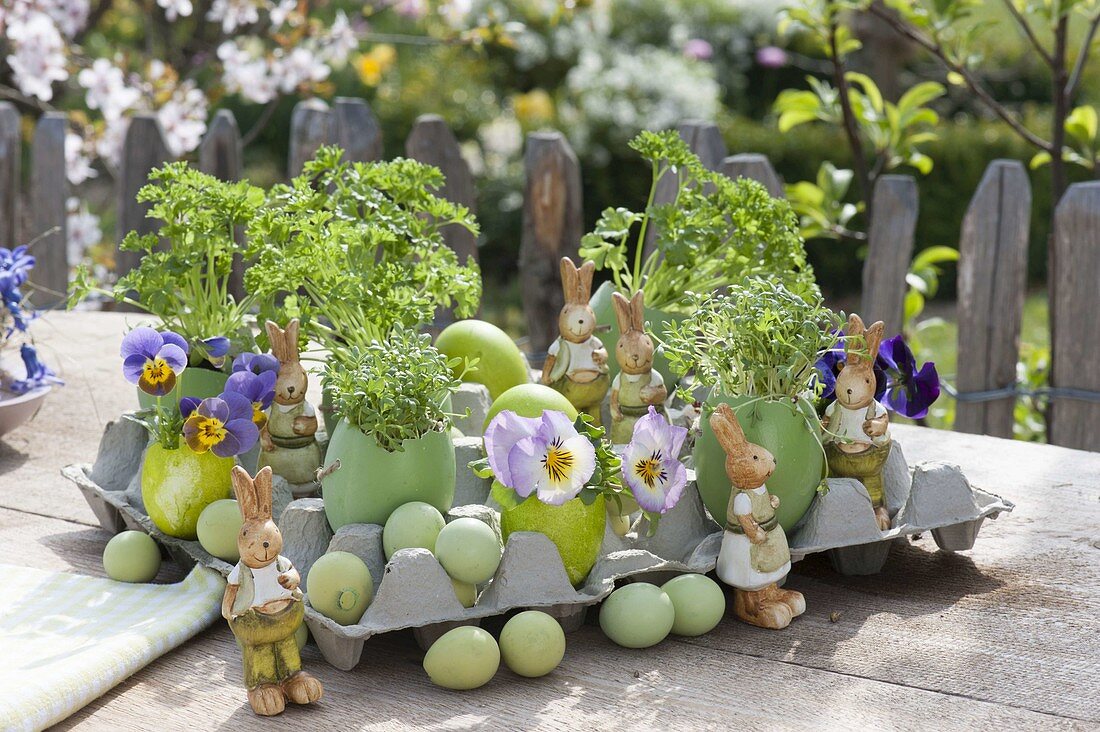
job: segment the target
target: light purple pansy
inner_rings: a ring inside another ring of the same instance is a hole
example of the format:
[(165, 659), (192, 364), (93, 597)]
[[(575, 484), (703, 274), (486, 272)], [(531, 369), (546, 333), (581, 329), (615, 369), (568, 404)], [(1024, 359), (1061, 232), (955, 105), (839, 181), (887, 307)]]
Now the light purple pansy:
[(248, 371), (255, 374), (260, 374), (266, 372), (272, 372), (277, 373), (279, 369), (279, 364), (277, 359), (273, 356), (269, 354), (261, 354), (246, 352), (238, 355), (234, 360), (232, 366), (232, 372)]
[(266, 410), (270, 407), (275, 395), (274, 389), (278, 374), (272, 371), (265, 371), (258, 374), (247, 371), (237, 371), (228, 378), (225, 388), (225, 392), (232, 392), (240, 394), (249, 400), (253, 410), (252, 419), (259, 429), (263, 429), (267, 422)]
[(183, 431), (184, 440), (192, 450), (198, 453), (210, 451), (219, 457), (227, 458), (247, 452), (255, 445), (259, 437), (259, 431), (252, 419), (252, 405), (246, 397), (234, 392), (223, 392), (220, 396), (203, 399), (185, 421)]
[(485, 433), (484, 439), (489, 462), (495, 478), (524, 498), (534, 493), (541, 502), (551, 505), (561, 505), (577, 496), (594, 473), (596, 465), (595, 449), (589, 439), (579, 434), (567, 416), (561, 412), (545, 410), (540, 418), (523, 418), (510, 411), (504, 411), (494, 417)]
[(169, 331), (159, 332), (149, 327), (137, 327), (123, 338), (120, 351), (123, 361), (123, 374), (128, 381), (137, 385), (143, 392), (157, 397), (166, 395), (174, 389), (179, 376), (186, 368), (189, 348), (185, 340), (176, 333)]
[(651, 406), (646, 415), (637, 420), (630, 443), (625, 448), (622, 457), (622, 477), (640, 507), (649, 512), (663, 514), (675, 506), (681, 496), (687, 481), (686, 469), (678, 457), (687, 433), (687, 429), (671, 424)]

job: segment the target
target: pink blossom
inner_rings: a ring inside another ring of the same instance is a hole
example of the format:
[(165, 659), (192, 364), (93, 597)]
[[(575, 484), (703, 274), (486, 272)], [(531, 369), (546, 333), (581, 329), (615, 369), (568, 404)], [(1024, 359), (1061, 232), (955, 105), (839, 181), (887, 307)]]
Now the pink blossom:
[(713, 55), (713, 46), (707, 41), (700, 38), (694, 38), (687, 41), (684, 46), (683, 51), (684, 55), (689, 58), (702, 61), (711, 59)]

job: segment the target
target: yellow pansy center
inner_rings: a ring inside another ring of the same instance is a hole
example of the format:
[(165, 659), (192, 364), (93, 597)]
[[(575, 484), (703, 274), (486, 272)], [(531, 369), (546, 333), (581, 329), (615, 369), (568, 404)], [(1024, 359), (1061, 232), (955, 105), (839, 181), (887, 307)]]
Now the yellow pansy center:
[(158, 386), (175, 377), (174, 373), (169, 365), (162, 358), (154, 358), (146, 361), (143, 368), (143, 377), (146, 382), (154, 386)]
[(561, 440), (559, 439), (551, 443), (542, 462), (544, 468), (551, 482), (558, 483), (565, 481), (574, 464), (575, 458), (574, 454), (561, 446)]
[(667, 479), (667, 473), (662, 466), (661, 451), (655, 451), (651, 456), (637, 460), (633, 467), (635, 476), (639, 479), (649, 488), (653, 489), (658, 481), (664, 483)]
[(268, 417), (264, 410), (261, 402), (253, 402), (252, 405), (253, 411), (252, 420), (257, 427), (261, 429), (265, 426), (268, 420)]
[(207, 449), (219, 444), (226, 438), (227, 431), (223, 423), (218, 419), (211, 417), (202, 417), (198, 420), (197, 439), (201, 446)]

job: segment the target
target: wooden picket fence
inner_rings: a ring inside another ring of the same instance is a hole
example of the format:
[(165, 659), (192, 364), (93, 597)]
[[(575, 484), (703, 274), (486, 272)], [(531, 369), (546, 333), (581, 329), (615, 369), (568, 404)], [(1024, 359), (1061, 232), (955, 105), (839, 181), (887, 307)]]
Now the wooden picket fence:
[[(985, 395), (983, 400), (958, 402), (955, 428), (960, 431), (1012, 437), (1017, 359), (1025, 290), (1031, 191), (1026, 171), (1018, 161), (996, 160), (990, 164), (971, 200), (961, 231), (958, 288), (958, 392)], [(1053, 366), (1049, 441), (1064, 446), (1100, 451), (1100, 339), (1093, 334), (1100, 311), (1100, 181), (1072, 185), (1057, 209), (1051, 313)], [(560, 131), (544, 131), (528, 134), (524, 159), (526, 174), (519, 264), (522, 298), (532, 352), (545, 351), (556, 335), (557, 314), (562, 304), (557, 262), (563, 255), (575, 256), (584, 227), (580, 168), (575, 154)], [(29, 190), (22, 196), (20, 115), (12, 105), (0, 102), (0, 242), (26, 241), (56, 227), (36, 248), (35, 281), (47, 291), (64, 292), (70, 267), (64, 243), (68, 187), (64, 164), (64, 139), (67, 121), (63, 113), (47, 113), (38, 120), (30, 150)], [(906, 272), (912, 256), (918, 209), (917, 183), (909, 176), (882, 175), (873, 191), (874, 225), (869, 232), (860, 312), (867, 318), (885, 320), (888, 334), (901, 331)], [(337, 98), (331, 106), (316, 98), (300, 102), (292, 113), (287, 176), (296, 175), (322, 144), (334, 143), (343, 147), (349, 160), (368, 161), (382, 157), (382, 130), (368, 105), (361, 99)], [(147, 232), (157, 227), (134, 197), (150, 171), (171, 158), (155, 116), (138, 116), (131, 122), (124, 145), (118, 181), (118, 239), (131, 230)], [(447, 179), (441, 195), (476, 210), (476, 184), (455, 137), (440, 116), (420, 116), (405, 142), (406, 156), (440, 167)], [(783, 196), (783, 184), (765, 155), (730, 155), (714, 123), (686, 120), (678, 132), (709, 168), (762, 182), (774, 196)], [(232, 113), (222, 109), (215, 115), (197, 153), (198, 167), (222, 179), (238, 179), (244, 167), (240, 133)], [(447, 243), (462, 255), (477, 256), (476, 240), (466, 231), (456, 226), (445, 232)], [(117, 261), (120, 272), (134, 267), (136, 254), (120, 252)], [(657, 201), (670, 201), (675, 183), (659, 186)], [(39, 305), (57, 305), (57, 298), (43, 297)]]

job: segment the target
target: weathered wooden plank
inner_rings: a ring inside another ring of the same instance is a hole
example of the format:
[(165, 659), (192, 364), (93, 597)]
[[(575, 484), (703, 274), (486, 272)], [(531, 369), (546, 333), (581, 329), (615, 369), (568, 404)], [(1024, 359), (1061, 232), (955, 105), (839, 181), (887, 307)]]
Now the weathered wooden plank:
[(573, 150), (559, 131), (529, 133), (525, 154), (525, 172), (526, 176), (519, 261), (523, 305), (528, 326), (530, 349), (534, 354), (544, 354), (557, 335), (557, 319), (563, 304), (559, 267), (561, 256), (576, 257), (583, 231), (582, 196), (579, 164)]
[(765, 186), (772, 197), (777, 198), (784, 198), (785, 194), (782, 181), (767, 156), (756, 153), (742, 153), (726, 157), (722, 162), (720, 170), (727, 176), (734, 180), (742, 177), (760, 182)]
[(5, 101), (0, 103), (0, 246), (11, 248), (21, 243), (20, 219), (21, 213), (21, 191), (22, 185), (21, 166), (22, 146), (21, 119), (18, 111), (13, 103)]
[[(719, 170), (727, 153), (726, 146), (716, 123), (698, 120), (686, 120), (678, 126), (678, 133), (692, 151), (698, 156), (705, 167), (711, 170)], [(654, 195), (654, 204), (665, 204), (674, 200), (680, 184), (680, 175), (665, 174), (658, 183)], [(647, 232), (645, 244), (645, 256), (649, 255), (656, 245), (656, 230), (651, 227)]]
[[(1019, 161), (995, 160), (988, 166), (969, 206), (962, 225), (958, 271), (958, 332), (957, 387), (960, 392), (986, 391), (1014, 386), (1026, 285), (1028, 240), (1031, 206), (1031, 189), (1025, 168)], [(955, 430), (1011, 438), (1013, 434), (1015, 396), (985, 402), (959, 402), (956, 407)]]
[(333, 115), (326, 102), (316, 98), (310, 98), (297, 103), (292, 113), (288, 157), (288, 177), (292, 178), (301, 173), (306, 162), (310, 161), (321, 146), (332, 143), (335, 139)]
[[(223, 109), (216, 113), (198, 149), (198, 165), (201, 170), (221, 180), (231, 182), (240, 180), (243, 169), (243, 147), (239, 127), (231, 110)], [(245, 296), (243, 281), (244, 263), (239, 255), (234, 258), (233, 268), (228, 283), (230, 293), (239, 300)], [(235, 235), (238, 241), (243, 241), (244, 231), (238, 230)]]
[[(131, 120), (124, 139), (118, 182), (118, 221), (117, 230), (119, 243), (131, 230), (141, 234), (154, 233), (159, 229), (159, 222), (146, 217), (151, 205), (136, 201), (138, 191), (149, 182), (149, 173), (171, 159), (171, 154), (165, 140), (163, 131), (156, 116), (151, 114), (139, 114)], [(116, 269), (119, 276), (127, 273), (140, 262), (141, 252), (120, 251), (116, 255)]]
[(373, 112), (365, 100), (357, 98), (337, 97), (332, 108), (335, 143), (345, 151), (345, 159), (354, 162), (367, 162), (383, 159), (383, 138), (381, 126)]
[(860, 313), (867, 322), (882, 320), (885, 324), (887, 337), (900, 333), (902, 328), (906, 287), (905, 279), (912, 255), (918, 210), (918, 196), (916, 182), (911, 176), (885, 175), (877, 180), (873, 194), (874, 216), (868, 236), (868, 254), (863, 270), (863, 289)]
[(38, 120), (32, 144), (30, 186), (31, 230), (25, 238), (28, 242), (38, 238), (32, 249), (37, 261), (30, 280), (37, 286), (31, 293), (32, 302), (41, 307), (55, 306), (65, 300), (68, 281), (69, 266), (67, 248), (67, 197), (69, 188), (66, 175), (65, 154), (65, 140), (68, 122), (66, 113), (49, 111)]
[[(1053, 245), (1056, 249), (1055, 268), (1049, 275), (1058, 285), (1051, 307), (1050, 321), (1058, 326), (1053, 328), (1051, 386), (1058, 388), (1071, 388), (1100, 393), (1100, 340), (1096, 336), (1096, 320), (1100, 310), (1100, 181), (1071, 185), (1056, 208)], [(1053, 398), (1050, 410), (1049, 438), (1052, 443), (1081, 449), (1100, 450), (1100, 402), (1066, 398)]]

